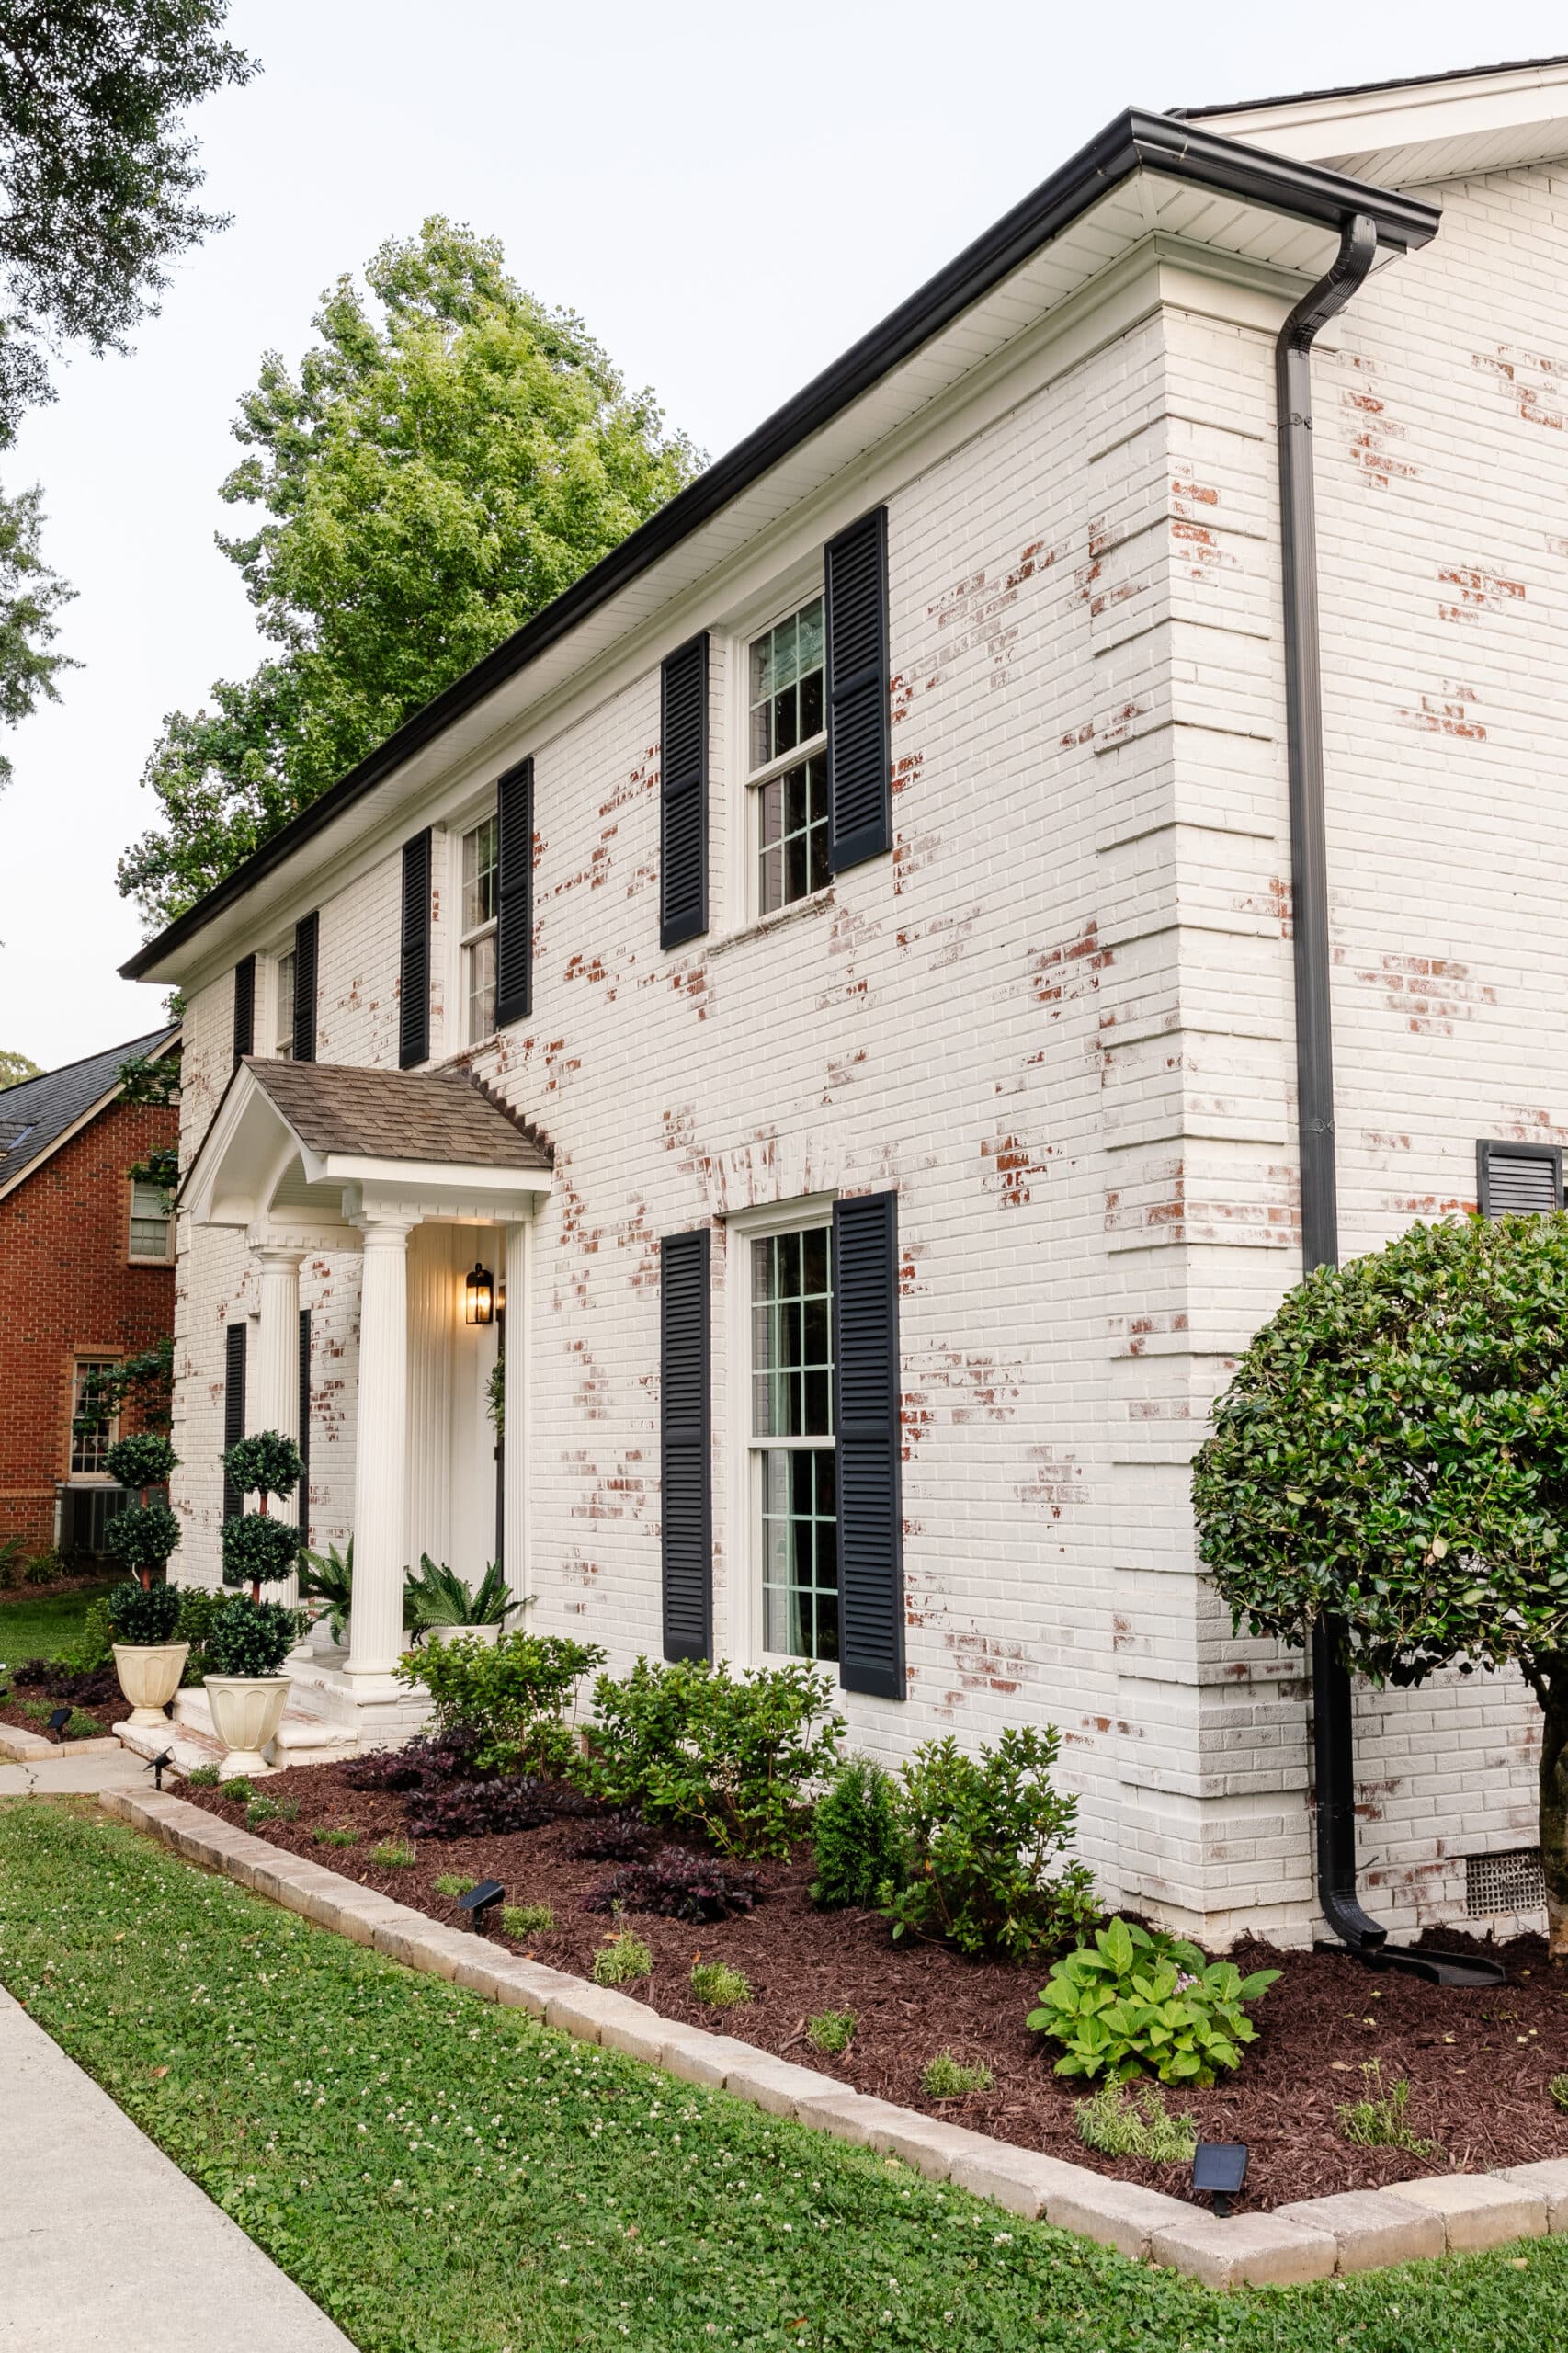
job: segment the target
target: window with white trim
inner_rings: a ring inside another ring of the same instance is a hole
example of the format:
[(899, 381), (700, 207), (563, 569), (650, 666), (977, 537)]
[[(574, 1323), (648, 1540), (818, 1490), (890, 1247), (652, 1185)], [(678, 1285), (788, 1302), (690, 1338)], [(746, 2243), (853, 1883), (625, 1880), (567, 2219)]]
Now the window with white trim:
[(131, 1182), (129, 1251), (130, 1259), (167, 1263), (170, 1256), (170, 1233), (172, 1222), (166, 1192), (162, 1186), (137, 1178)]
[(462, 993), (465, 1013), (465, 1043), (473, 1044), (489, 1036), (495, 1029), (496, 933), (498, 875), (498, 820), (493, 813), (462, 835), (461, 932)]
[(117, 1358), (77, 1358), (73, 1365), (72, 1403), (72, 1426), (69, 1461), (70, 1474), (74, 1477), (107, 1477), (107, 1454), (118, 1433), (118, 1416), (101, 1410), (103, 1401), (97, 1386), (103, 1376), (116, 1370)]
[(747, 654), (747, 770), (757, 878), (757, 912), (767, 914), (826, 886), (829, 881), (824, 599), (821, 593), (751, 641)]
[(293, 949), (290, 949), (277, 958), (275, 966), (274, 1022), (275, 1036), (273, 1052), (277, 1058), (292, 1059), (293, 1042), (296, 959)]
[(832, 1662), (839, 1656), (838, 1561), (832, 1390), (832, 1228), (824, 1223), (752, 1238), (750, 1438), (754, 1518), (762, 1568), (764, 1649), (771, 1654)]

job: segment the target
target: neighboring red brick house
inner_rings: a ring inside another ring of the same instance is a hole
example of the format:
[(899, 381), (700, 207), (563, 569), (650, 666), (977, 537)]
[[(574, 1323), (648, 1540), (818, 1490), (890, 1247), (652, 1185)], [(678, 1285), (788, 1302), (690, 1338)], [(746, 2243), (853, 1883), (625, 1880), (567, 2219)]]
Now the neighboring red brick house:
[(179, 1029), (167, 1027), (0, 1092), (0, 1540), (18, 1536), (30, 1550), (100, 1551), (104, 1518), (119, 1499), (104, 1462), (119, 1424), (103, 1419), (91, 1430), (73, 1430), (77, 1406), (94, 1370), (145, 1350), (174, 1328), (175, 1231), (160, 1189), (132, 1181), (130, 1170), (153, 1152), (178, 1144), (178, 1108), (124, 1101), (117, 1074), (127, 1059), (164, 1057), (179, 1048)]

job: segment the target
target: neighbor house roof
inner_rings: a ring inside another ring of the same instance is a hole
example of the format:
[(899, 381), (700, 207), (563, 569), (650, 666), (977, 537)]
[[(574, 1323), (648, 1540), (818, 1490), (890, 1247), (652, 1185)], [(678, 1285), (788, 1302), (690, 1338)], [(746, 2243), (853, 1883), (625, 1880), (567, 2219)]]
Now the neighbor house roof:
[[(276, 869), (512, 679), (617, 598), (918, 354), (924, 369), (918, 396), (927, 400), (974, 362), (980, 347), (955, 351), (951, 371), (926, 363), (937, 338), (981, 304), (1141, 172), (1185, 198), (1198, 236), (1206, 213), (1233, 217), (1256, 209), (1321, 233), (1337, 233), (1357, 212), (1373, 219), (1381, 245), (1396, 253), (1420, 247), (1436, 233), (1439, 215), (1430, 204), (1247, 145), (1157, 113), (1130, 108), (788, 402), (535, 617), (436, 698), (121, 967), (127, 978), (166, 975), (189, 942)], [(1050, 306), (1050, 297), (1030, 285), (999, 331), (1010, 335)], [(1140, 209), (1131, 233), (1165, 224)], [(1092, 257), (1085, 275), (1104, 264), (1109, 247)]]
[(1505, 61), (1484, 66), (1456, 68), (1428, 74), (1398, 76), (1390, 79), (1291, 92), (1260, 98), (1169, 109), (1173, 120), (1193, 121), (1292, 106), (1482, 80), (1489, 76), (1532, 74), (1568, 65), (1568, 56)]
[(128, 1060), (159, 1056), (179, 1037), (179, 1026), (166, 1024), (159, 1029), (0, 1091), (0, 1198), (8, 1193), (119, 1094), (119, 1069)]
[(420, 1073), (329, 1065), (256, 1057), (243, 1063), (301, 1142), (318, 1154), (407, 1162), (548, 1171), (552, 1162), (535, 1132), (463, 1069)]

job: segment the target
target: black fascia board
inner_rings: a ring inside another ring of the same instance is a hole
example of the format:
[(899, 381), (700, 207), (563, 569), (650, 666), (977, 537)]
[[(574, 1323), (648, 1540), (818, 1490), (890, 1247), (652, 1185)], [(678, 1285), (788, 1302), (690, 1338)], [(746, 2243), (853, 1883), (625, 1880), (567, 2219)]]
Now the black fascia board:
[(1440, 214), (1431, 204), (1212, 134), (1162, 115), (1136, 108), (1126, 111), (752, 432), (527, 623), (426, 705), (119, 969), (132, 980), (182, 947), (256, 882), (460, 718), (649, 569), (1129, 176), (1144, 168), (1338, 231), (1357, 212), (1372, 218), (1381, 245), (1404, 253), (1436, 236)]

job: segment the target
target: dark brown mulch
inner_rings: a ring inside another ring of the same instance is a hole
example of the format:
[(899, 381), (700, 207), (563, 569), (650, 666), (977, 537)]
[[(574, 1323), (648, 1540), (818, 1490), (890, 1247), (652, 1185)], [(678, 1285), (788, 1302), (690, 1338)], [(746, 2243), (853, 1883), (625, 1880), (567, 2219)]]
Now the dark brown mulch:
[(0, 1590), (0, 1612), (8, 1605), (32, 1605), (77, 1592), (87, 1591), (107, 1593), (116, 1579), (106, 1578), (102, 1565), (94, 1565), (40, 1585), (21, 1584)]
[[(95, 1730), (91, 1737), (99, 1737), (110, 1733), (116, 1723), (124, 1721), (130, 1712), (129, 1703), (120, 1696), (112, 1700), (96, 1704), (85, 1704), (81, 1701), (71, 1702), (78, 1717), (86, 1716), (93, 1720)], [(47, 1716), (42, 1719), (25, 1709), (9, 1697), (0, 1699), (0, 1722), (17, 1726), (50, 1738), (46, 1718), (58, 1706), (69, 1704), (63, 1700), (41, 1699)], [(64, 1745), (74, 1745), (74, 1740), (66, 1739)], [(85, 1738), (90, 1736), (81, 1733), (74, 1737)]]
[[(1509, 1984), (1497, 1994), (1449, 1991), (1331, 1953), (1283, 1952), (1252, 1942), (1231, 1954), (1243, 1970), (1275, 1966), (1284, 1973), (1253, 2012), (1260, 2032), (1236, 2077), (1210, 2090), (1169, 2095), (1172, 2111), (1189, 2110), (1206, 2139), (1244, 2139), (1252, 2150), (1247, 2201), (1256, 2209), (1356, 2187), (1378, 2187), (1443, 2169), (1477, 2170), (1568, 2154), (1568, 2115), (1554, 2108), (1546, 2086), (1568, 2066), (1568, 1972), (1548, 1965), (1543, 1939), (1526, 1938), (1494, 1949), (1446, 1929), (1443, 1946), (1488, 1951), (1506, 1963)], [(1108, 2158), (1085, 2148), (1074, 2130), (1074, 2103), (1085, 2090), (1052, 2074), (1054, 2052), (1023, 2024), (1046, 1969), (970, 1963), (943, 1948), (894, 1943), (875, 1915), (818, 1912), (809, 1900), (810, 1850), (802, 1847), (789, 1866), (764, 1866), (768, 1895), (749, 1916), (701, 1928), (642, 1914), (626, 1917), (655, 1955), (653, 1977), (629, 1990), (671, 2018), (720, 2029), (827, 2073), (859, 2089), (1126, 2179), (1188, 2196), (1189, 2170)], [(492, 1929), (494, 1942), (585, 1975), (609, 1923), (578, 1906), (609, 1866), (570, 1857), (582, 1827), (569, 1821), (501, 1837), (419, 1843), (414, 1868), (381, 1870), (368, 1860), (375, 1841), (403, 1835), (405, 1799), (347, 1790), (332, 1765), (269, 1777), (266, 1795), (298, 1800), (298, 1820), (257, 1824), (258, 1834), (450, 1923), (459, 1920), (453, 1903), (435, 1893), (435, 1878), (452, 1871), (501, 1880), (511, 1902), (548, 1902), (557, 1915), (557, 1929), (521, 1946)], [(1411, 2129), (1440, 2144), (1433, 2157), (1349, 2145), (1335, 2125), (1335, 2105), (1363, 2096), (1363, 2065), (1380, 2061), (1384, 2088), (1408, 2078)], [(993, 2068), (993, 2090), (937, 2103), (922, 2091), (921, 2070), (941, 2050)], [(697, 1956), (742, 1968), (754, 1988), (748, 2006), (717, 2014), (693, 1998), (687, 1975)], [(858, 2020), (850, 2051), (836, 2059), (818, 2053), (803, 2040), (807, 2018), (828, 2009), (853, 2009)], [(359, 1845), (328, 1849), (312, 1842), (312, 1826), (354, 1826)], [(234, 1821), (243, 1810), (215, 1789), (183, 1791), (208, 1810)]]

